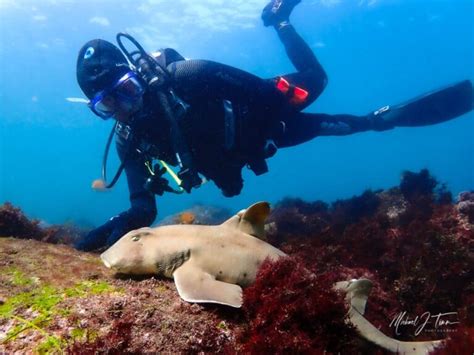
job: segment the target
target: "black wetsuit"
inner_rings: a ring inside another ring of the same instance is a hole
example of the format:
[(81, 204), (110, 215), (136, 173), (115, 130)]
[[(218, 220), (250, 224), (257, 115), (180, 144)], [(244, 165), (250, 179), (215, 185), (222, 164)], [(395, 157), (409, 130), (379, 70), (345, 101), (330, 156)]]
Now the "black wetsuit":
[[(289, 83), (306, 91), (308, 95), (304, 101), (293, 102), (290, 96), (277, 89), (276, 84), (279, 78), (263, 79), (235, 68), (214, 62), (202, 60), (176, 60), (176, 52), (170, 51), (172, 60), (167, 60), (167, 68), (172, 78), (175, 92), (188, 106), (187, 112), (179, 125), (191, 153), (196, 170), (217, 185), (227, 197), (239, 194), (243, 185), (241, 169), (248, 164), (259, 174), (259, 167), (268, 156), (264, 145), (271, 139), (278, 148), (293, 146), (323, 135), (345, 135), (368, 130), (384, 130), (399, 126), (412, 126), (436, 123), (455, 117), (472, 109), (472, 85), (469, 80), (456, 86), (443, 97), (446, 107), (433, 107), (432, 101), (437, 99), (436, 94), (426, 96), (427, 105), (414, 105), (410, 103), (390, 109), (385, 108), (363, 116), (345, 115), (332, 115), (301, 112), (321, 94), (327, 83), (326, 73), (309, 47), (290, 25), (278, 29), (278, 34), (297, 72), (283, 76)], [(110, 220), (103, 228), (101, 236), (95, 235), (97, 245), (112, 244), (127, 231), (152, 224), (157, 214), (154, 194), (143, 188), (149, 173), (144, 163), (151, 155), (173, 165), (177, 164), (169, 133), (171, 127), (157, 114), (158, 110), (149, 92), (144, 98), (144, 108), (129, 126), (118, 125), (116, 137), (118, 153), (124, 163), (130, 194), (131, 208)], [(231, 134), (227, 133), (229, 107), (231, 107)]]

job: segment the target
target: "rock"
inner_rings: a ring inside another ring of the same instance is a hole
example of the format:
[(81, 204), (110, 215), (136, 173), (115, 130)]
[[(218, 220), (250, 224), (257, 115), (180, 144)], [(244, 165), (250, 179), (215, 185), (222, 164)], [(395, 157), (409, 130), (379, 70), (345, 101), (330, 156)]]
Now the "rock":
[(462, 216), (466, 218), (469, 223), (472, 224), (474, 223), (474, 192), (461, 192), (458, 197), (459, 201), (456, 207), (458, 211)]
[(219, 224), (223, 222), (227, 219), (231, 217), (231, 212), (227, 209), (219, 207), (202, 205), (195, 205), (189, 209), (170, 216), (166, 217), (157, 224), (160, 226), (164, 225), (177, 224), (201, 224), (205, 225), (212, 224)]

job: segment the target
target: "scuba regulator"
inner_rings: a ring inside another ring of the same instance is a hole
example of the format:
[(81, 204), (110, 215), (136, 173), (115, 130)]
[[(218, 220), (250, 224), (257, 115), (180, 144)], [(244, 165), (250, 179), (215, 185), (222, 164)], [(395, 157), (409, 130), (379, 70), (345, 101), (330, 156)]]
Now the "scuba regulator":
[[(130, 34), (118, 33), (116, 39), (119, 47), (132, 65), (136, 68), (137, 72), (146, 83), (150, 92), (155, 96), (160, 108), (159, 114), (169, 123), (172, 147), (180, 167), (177, 177), (164, 161), (160, 161), (161, 165), (157, 164), (152, 168), (151, 159), (147, 160), (147, 168), (150, 174), (145, 184), (145, 188), (155, 194), (161, 195), (165, 192), (180, 193), (184, 191), (189, 193), (191, 189), (199, 187), (203, 182), (194, 167), (192, 156), (179, 126), (179, 119), (185, 115), (187, 110), (187, 105), (176, 96), (172, 88), (172, 79), (167, 71), (156, 58), (146, 52), (143, 48)], [(106, 178), (106, 172), (107, 158), (111, 143), (117, 124), (116, 122), (108, 139), (104, 155), (102, 167), (102, 183), (95, 181), (93, 187), (100, 188), (112, 188), (118, 180), (125, 165), (122, 163), (110, 184), (105, 184)], [(180, 190), (171, 189), (168, 182), (163, 176), (165, 172), (169, 172), (180, 188)], [(124, 38), (128, 40), (135, 46), (135, 50), (128, 51), (123, 42)]]

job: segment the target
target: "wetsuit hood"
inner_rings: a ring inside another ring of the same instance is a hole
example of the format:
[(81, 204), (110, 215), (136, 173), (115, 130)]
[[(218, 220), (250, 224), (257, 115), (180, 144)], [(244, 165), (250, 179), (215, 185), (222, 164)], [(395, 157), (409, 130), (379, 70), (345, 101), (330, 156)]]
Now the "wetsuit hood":
[(129, 63), (121, 51), (116, 46), (109, 42), (101, 39), (95, 39), (86, 43), (80, 50), (78, 56), (76, 69), (77, 81), (86, 96), (91, 99), (99, 92), (114, 85), (119, 78), (130, 71)]

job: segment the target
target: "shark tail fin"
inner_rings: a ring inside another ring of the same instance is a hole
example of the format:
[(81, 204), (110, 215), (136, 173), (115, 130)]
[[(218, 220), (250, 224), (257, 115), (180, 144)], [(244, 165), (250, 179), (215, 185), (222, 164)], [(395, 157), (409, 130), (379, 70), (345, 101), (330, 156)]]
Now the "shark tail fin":
[(414, 342), (399, 341), (384, 334), (364, 317), (366, 303), (372, 287), (372, 282), (367, 279), (360, 279), (358, 280), (344, 281), (336, 283), (335, 288), (346, 292), (346, 299), (349, 303), (348, 321), (353, 325), (362, 337), (386, 350), (399, 354), (417, 354), (424, 355), (428, 354), (438, 347), (442, 345), (443, 341), (439, 340)]

